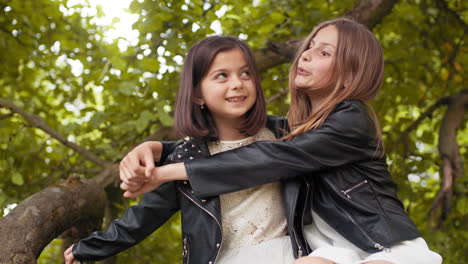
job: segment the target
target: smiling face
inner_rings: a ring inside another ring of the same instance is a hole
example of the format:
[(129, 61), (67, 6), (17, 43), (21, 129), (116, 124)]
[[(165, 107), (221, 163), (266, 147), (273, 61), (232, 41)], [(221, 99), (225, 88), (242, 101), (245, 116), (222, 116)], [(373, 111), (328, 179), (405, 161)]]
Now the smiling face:
[(204, 105), (211, 113), (214, 120), (218, 127), (227, 123), (240, 125), (244, 119), (244, 115), (252, 108), (256, 100), (256, 89), (254, 81), (250, 75), (249, 65), (245, 58), (243, 52), (237, 48), (230, 50), (221, 52), (217, 54), (208, 71), (201, 81), (201, 93), (202, 97), (199, 103)]
[(295, 87), (302, 89), (310, 89), (323, 88), (329, 81), (334, 58), (337, 50), (338, 40), (338, 32), (335, 26), (330, 25), (320, 29), (310, 42), (308, 48), (301, 55), (298, 61), (297, 70), (294, 82)]

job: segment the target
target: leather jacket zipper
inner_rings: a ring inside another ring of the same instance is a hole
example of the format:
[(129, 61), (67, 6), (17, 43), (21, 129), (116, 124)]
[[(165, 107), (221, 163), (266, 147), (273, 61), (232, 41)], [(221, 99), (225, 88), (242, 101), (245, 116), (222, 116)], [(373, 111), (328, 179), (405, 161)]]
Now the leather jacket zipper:
[[(304, 242), (307, 243), (307, 239), (305, 239), (304, 224), (304, 216), (306, 208), (307, 201), (304, 201), (304, 205), (302, 209), (301, 222), (301, 227), (302, 235), (304, 239)], [(309, 197), (310, 185), (309, 183), (305, 178), (304, 181), (306, 184), (306, 192), (305, 199), (308, 199)], [(299, 250), (298, 253), (299, 257), (301, 257), (303, 252), (302, 251), (302, 250)], [(308, 253), (309, 253), (307, 249), (307, 245), (305, 249), (307, 254)], [(311, 210), (311, 208), (308, 209)], [(300, 247), (298, 248), (300, 249)]]
[[(362, 228), (346, 210), (342, 210), (345, 214), (351, 221), (370, 242), (372, 243), (373, 247), (383, 251), (389, 252), (390, 250), (389, 248), (385, 248), (385, 247), (378, 243), (367, 234)], [(367, 180), (364, 181), (352, 187), (345, 191), (341, 191), (346, 194), (345, 195), (351, 191), (354, 190), (359, 187), (368, 182), (367, 181)]]
[(346, 190), (341, 190), (342, 193), (349, 199), (351, 199), (351, 196), (349, 194), (355, 190), (366, 184), (367, 184), (367, 180), (365, 180), (351, 187)]
[[(294, 239), (298, 248), (298, 257), (301, 257), (302, 255), (302, 250), (301, 246), (298, 241), (297, 234), (293, 223), (293, 228), (292, 228)], [(292, 208), (294, 208), (296, 207), (299, 194), (298, 191), (295, 196), (295, 202)], [(292, 210), (293, 217), (292, 217), (294, 220), (294, 211), (296, 210)]]
[(386, 251), (390, 249), (386, 248), (372, 239), (356, 222), (344, 209), (343, 211), (345, 214), (353, 223), (364, 235), (373, 245), (373, 247), (378, 249), (380, 250), (384, 250)]
[(220, 245), (217, 249), (217, 250), (214, 262), (212, 263), (216, 263), (216, 261), (223, 243), (222, 231), (222, 227), (221, 224), (215, 216), (205, 208), (201, 205), (197, 203), (196, 199), (192, 198), (190, 194), (186, 193), (187, 192), (180, 187), (179, 188), (179, 189), (184, 196), (186, 197), (196, 205), (208, 214), (215, 220), (219, 227), (221, 231), (221, 240)]
[(189, 250), (187, 242), (187, 238), (185, 237), (183, 240), (183, 257), (187, 259), (186, 260), (185, 264), (189, 264), (190, 263), (189, 259), (190, 255), (189, 254)]
[[(389, 252), (390, 250), (389, 248), (385, 248), (385, 247), (378, 243), (367, 234), (363, 229), (347, 211), (343, 209), (342, 211), (351, 221), (367, 239), (370, 241), (374, 248), (384, 251)], [(349, 193), (351, 192), (362, 186), (367, 183), (367, 180), (362, 181), (364, 182), (359, 183), (344, 191), (342, 189), (341, 192), (344, 193), (350, 200)]]

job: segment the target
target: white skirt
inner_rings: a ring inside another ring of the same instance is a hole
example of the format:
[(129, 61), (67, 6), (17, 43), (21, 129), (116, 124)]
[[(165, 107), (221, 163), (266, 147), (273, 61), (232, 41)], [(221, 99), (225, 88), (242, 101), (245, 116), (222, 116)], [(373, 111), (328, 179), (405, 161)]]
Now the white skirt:
[(359, 254), (355, 251), (346, 248), (334, 247), (335, 246), (322, 247), (315, 249), (309, 256), (321, 257), (329, 260), (337, 264), (360, 264), (374, 260), (374, 261), (379, 260), (387, 261), (396, 264), (442, 264), (442, 259), (440, 255), (430, 250), (422, 237), (412, 240), (404, 241), (390, 248), (390, 251), (383, 251), (371, 254)]
[(238, 248), (227, 249), (222, 251), (218, 257), (216, 264), (292, 264), (295, 260), (292, 249), (290, 237), (288, 236), (272, 239), (255, 245)]
[(389, 250), (375, 253), (367, 253), (357, 247), (339, 234), (314, 212), (312, 212), (314, 220), (313, 224), (304, 226), (305, 235), (309, 244), (313, 251), (309, 256), (322, 257), (338, 264), (359, 264), (373, 260), (381, 260), (390, 262), (396, 264), (442, 264), (442, 257), (434, 251), (430, 250), (424, 239), (420, 237), (415, 239), (401, 242), (389, 248)]

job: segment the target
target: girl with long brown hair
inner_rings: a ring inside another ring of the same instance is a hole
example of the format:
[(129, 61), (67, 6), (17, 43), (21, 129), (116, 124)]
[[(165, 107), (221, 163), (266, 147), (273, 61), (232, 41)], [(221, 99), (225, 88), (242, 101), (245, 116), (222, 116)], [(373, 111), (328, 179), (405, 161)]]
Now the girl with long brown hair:
[[(136, 184), (131, 187), (123, 186), (127, 196), (132, 197), (156, 187), (161, 183), (178, 179), (188, 179), (196, 196), (208, 197), (281, 180), (303, 178), (310, 192), (302, 192), (302, 205), (306, 206), (312, 216), (312, 221), (304, 214), (300, 219), (308, 242), (313, 251), (309, 256), (299, 259), (295, 263), (346, 263), (440, 264), (442, 257), (429, 249), (398, 198), (395, 185), (388, 170), (378, 122), (368, 101), (375, 97), (382, 83), (384, 62), (382, 49), (377, 39), (365, 26), (344, 17), (319, 24), (305, 40), (293, 63), (289, 78), (291, 106), (288, 116), (290, 133), (281, 140), (257, 142), (247, 146), (206, 158), (149, 169), (147, 182), (142, 182), (143, 176), (135, 171), (139, 164), (123, 162), (126, 172), (120, 174), (124, 184)], [(127, 159), (138, 159), (150, 148), (143, 146)], [(160, 144), (165, 148), (170, 148), (170, 144)]]

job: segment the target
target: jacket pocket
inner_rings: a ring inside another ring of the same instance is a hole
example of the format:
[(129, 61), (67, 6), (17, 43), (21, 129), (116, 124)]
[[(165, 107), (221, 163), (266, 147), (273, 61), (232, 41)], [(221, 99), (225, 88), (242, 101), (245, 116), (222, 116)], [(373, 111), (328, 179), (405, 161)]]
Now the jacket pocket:
[(366, 180), (364, 180), (352, 186), (341, 191), (348, 199), (352, 199), (351, 194), (364, 187), (368, 185), (368, 181)]
[(183, 240), (183, 247), (182, 251), (183, 261), (184, 264), (189, 264), (190, 262), (190, 256), (189, 245), (187, 237), (184, 237)]

